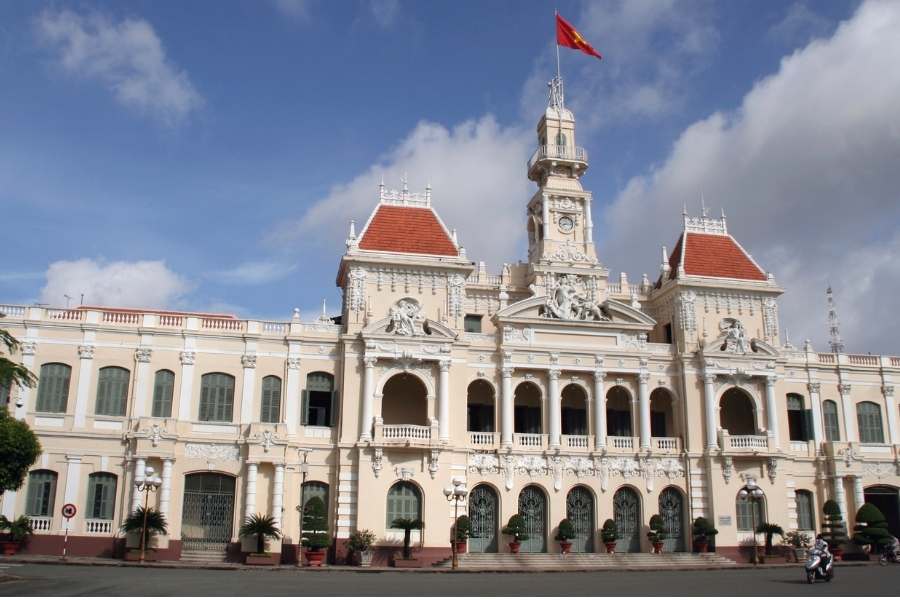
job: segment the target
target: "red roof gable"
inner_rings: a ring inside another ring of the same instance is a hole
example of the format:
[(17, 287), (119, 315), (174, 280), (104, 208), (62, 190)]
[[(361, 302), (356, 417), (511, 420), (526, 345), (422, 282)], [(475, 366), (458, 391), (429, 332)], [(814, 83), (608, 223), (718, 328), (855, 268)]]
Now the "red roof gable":
[(400, 206), (380, 204), (359, 241), (359, 248), (363, 250), (438, 255), (458, 256), (458, 250), (431, 208)]
[[(729, 278), (759, 281), (767, 281), (767, 276), (749, 257), (730, 235), (687, 232), (685, 236), (684, 261), (684, 270), (686, 275)], [(670, 259), (672, 270), (671, 277), (675, 277), (681, 257), (682, 242), (680, 239)]]

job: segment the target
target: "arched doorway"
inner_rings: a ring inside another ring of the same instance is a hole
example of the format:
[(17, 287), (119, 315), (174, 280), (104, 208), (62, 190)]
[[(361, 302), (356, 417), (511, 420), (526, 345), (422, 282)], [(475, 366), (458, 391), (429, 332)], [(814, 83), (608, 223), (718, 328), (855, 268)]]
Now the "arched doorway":
[(566, 501), (566, 517), (574, 526), (576, 536), (572, 541), (572, 552), (578, 552), (589, 553), (594, 552), (594, 507), (593, 496), (589, 490), (582, 486), (576, 486), (569, 491)]
[(665, 552), (685, 552), (684, 529), (684, 497), (679, 489), (672, 487), (667, 487), (659, 495), (659, 513), (663, 520), (667, 533), (663, 548)]
[(539, 434), (543, 432), (542, 423), (542, 413), (541, 409), (542, 395), (540, 389), (532, 382), (523, 382), (516, 387), (514, 395), (514, 429), (515, 433)]
[(628, 391), (624, 387), (616, 385), (612, 387), (607, 393), (607, 401), (606, 405), (607, 419), (607, 435), (621, 437), (631, 437), (633, 434), (632, 426), (631, 403), (631, 397)]
[(650, 395), (651, 419), (651, 437), (658, 438), (674, 437), (677, 435), (675, 431), (674, 400), (671, 393), (666, 388), (655, 388)]
[(561, 426), (563, 435), (588, 435), (587, 399), (584, 389), (580, 386), (575, 384), (569, 384), (563, 388), (561, 395)]
[(728, 431), (729, 435), (753, 435), (757, 433), (755, 407), (752, 399), (747, 392), (738, 388), (730, 388), (722, 395), (720, 403), (720, 427)]
[(468, 551), (474, 553), (496, 553), (498, 549), (498, 537), (499, 503), (497, 494), (490, 486), (482, 484), (475, 487), (469, 497), (470, 536), (468, 542)]
[(235, 477), (213, 472), (186, 474), (183, 500), (181, 537), (183, 550), (216, 551), (225, 552), (227, 544), (231, 541), (234, 507)]
[(640, 552), (641, 509), (639, 495), (631, 487), (623, 487), (616, 492), (613, 499), (614, 509), (614, 519), (620, 536), (615, 549), (620, 552)]
[(428, 426), (428, 414), (427, 389), (423, 382), (416, 376), (408, 373), (400, 373), (391, 377), (385, 384), (383, 388), (381, 415), (385, 425), (413, 425)]
[(521, 542), (520, 553), (539, 553), (546, 552), (546, 537), (547, 505), (545, 493), (538, 486), (528, 486), (521, 491), (518, 502), (519, 514), (525, 519), (525, 526), (529, 539)]
[(467, 389), (467, 410), (468, 432), (495, 432), (495, 397), (494, 390), (490, 383), (481, 378), (470, 383)]
[(873, 504), (882, 512), (886, 519), (888, 524), (888, 529), (893, 536), (900, 538), (900, 497), (898, 497), (898, 489), (893, 486), (870, 486), (864, 490), (864, 502)]

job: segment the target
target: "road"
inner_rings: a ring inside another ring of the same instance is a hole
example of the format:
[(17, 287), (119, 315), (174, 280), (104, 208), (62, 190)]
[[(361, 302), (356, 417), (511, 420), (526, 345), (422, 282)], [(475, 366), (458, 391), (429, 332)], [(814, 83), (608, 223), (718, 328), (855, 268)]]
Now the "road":
[(900, 565), (837, 568), (835, 580), (830, 583), (806, 584), (801, 567), (751, 570), (560, 573), (431, 573), (340, 571), (311, 572), (307, 570), (238, 571), (26, 564), (4, 566), (0, 572), (21, 577), (18, 581), (0, 583), (0, 596), (106, 596), (129, 595), (190, 596), (448, 596), (471, 595), (496, 596), (597, 596), (611, 595), (722, 596), (860, 596), (896, 595), (900, 587)]

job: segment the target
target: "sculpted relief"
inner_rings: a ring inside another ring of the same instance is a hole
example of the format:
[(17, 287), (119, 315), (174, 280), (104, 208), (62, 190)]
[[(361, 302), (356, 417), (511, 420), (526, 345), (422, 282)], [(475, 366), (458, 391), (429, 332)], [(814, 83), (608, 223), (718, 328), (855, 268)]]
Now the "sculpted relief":
[(417, 300), (410, 298), (402, 298), (392, 306), (389, 313), (390, 319), (390, 324), (387, 331), (402, 336), (410, 336), (423, 335), (422, 324), (425, 318), (421, 316), (421, 306)]
[(575, 275), (565, 275), (559, 281), (549, 292), (544, 309), (544, 316), (565, 320), (576, 321), (594, 321), (607, 322), (612, 319), (601, 304), (588, 297), (584, 284), (580, 277)]

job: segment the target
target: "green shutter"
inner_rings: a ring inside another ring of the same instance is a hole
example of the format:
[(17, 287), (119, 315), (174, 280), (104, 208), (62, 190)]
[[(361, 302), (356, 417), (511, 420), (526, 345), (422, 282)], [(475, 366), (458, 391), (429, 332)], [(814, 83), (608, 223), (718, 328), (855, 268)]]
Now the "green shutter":
[(125, 416), (130, 372), (126, 369), (118, 367), (106, 367), (99, 370), (95, 415)]
[(57, 363), (49, 363), (41, 366), (36, 405), (36, 412), (47, 412), (62, 413), (66, 412), (68, 391), (70, 381), (71, 369), (68, 365)]
[(156, 372), (154, 383), (154, 389), (152, 413), (152, 417), (157, 417), (166, 418), (171, 417), (172, 403), (174, 392), (174, 373), (167, 370), (161, 370)]

